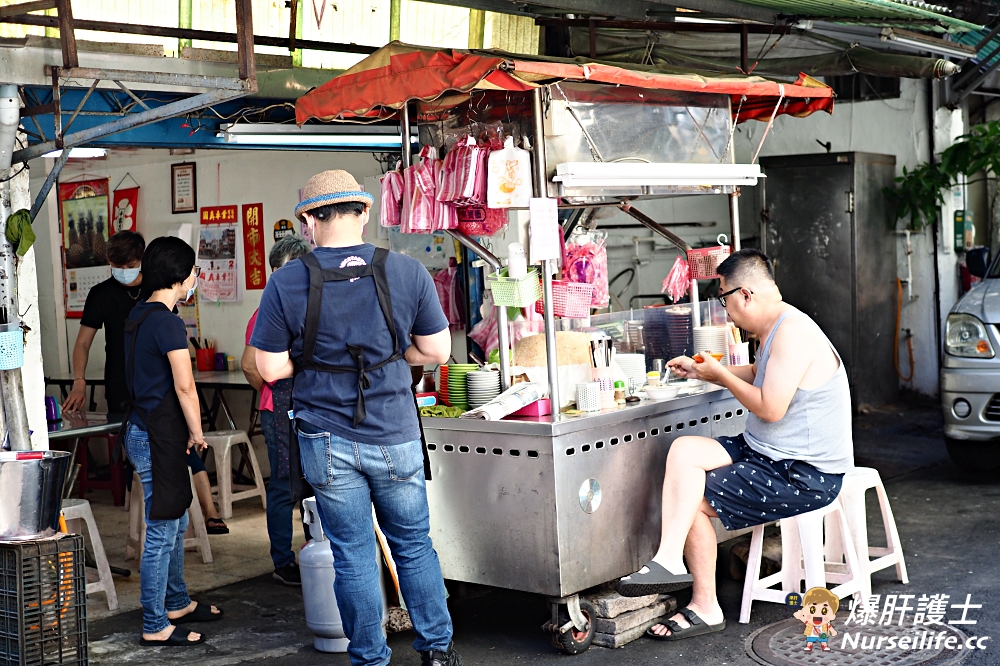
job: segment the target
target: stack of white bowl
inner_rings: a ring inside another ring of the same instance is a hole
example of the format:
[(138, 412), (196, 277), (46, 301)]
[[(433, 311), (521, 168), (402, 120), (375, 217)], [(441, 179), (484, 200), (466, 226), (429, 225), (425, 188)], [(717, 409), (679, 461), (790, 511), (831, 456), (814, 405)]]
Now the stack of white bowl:
[(729, 339), (728, 327), (723, 326), (701, 326), (694, 328), (693, 333), (694, 353), (696, 354), (707, 350), (717, 354), (723, 354), (722, 358), (720, 362), (724, 365), (729, 365), (728, 343)]
[(630, 353), (617, 353), (614, 358), (622, 372), (629, 378), (634, 380), (637, 389), (642, 387), (646, 382), (646, 363), (644, 354)]
[(500, 372), (496, 370), (479, 370), (481, 371), (470, 372), (465, 375), (467, 386), (467, 393), (469, 408), (475, 409), (491, 401), (500, 394)]

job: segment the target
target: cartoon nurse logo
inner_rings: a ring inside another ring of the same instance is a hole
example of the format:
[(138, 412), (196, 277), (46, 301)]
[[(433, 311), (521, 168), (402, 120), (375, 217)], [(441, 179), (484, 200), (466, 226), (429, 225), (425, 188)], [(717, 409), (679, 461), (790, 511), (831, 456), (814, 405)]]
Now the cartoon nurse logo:
[(800, 599), (793, 593), (796, 599), (785, 599), (788, 605), (797, 606), (801, 604), (800, 609), (794, 613), (794, 617), (804, 623), (804, 633), (807, 643), (804, 650), (811, 653), (817, 641), (824, 652), (831, 651), (827, 641), (839, 633), (833, 628), (832, 623), (839, 608), (839, 598), (828, 589), (816, 587), (808, 590)]

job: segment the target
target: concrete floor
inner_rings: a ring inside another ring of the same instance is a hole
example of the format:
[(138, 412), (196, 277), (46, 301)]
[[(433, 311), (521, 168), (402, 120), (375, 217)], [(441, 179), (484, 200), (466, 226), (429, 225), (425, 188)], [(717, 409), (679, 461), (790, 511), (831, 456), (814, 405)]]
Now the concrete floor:
[[(988, 650), (971, 654), (965, 664), (1000, 664), (1000, 567), (996, 566), (1000, 543), (1000, 485), (967, 482), (946, 457), (937, 408), (933, 403), (916, 403), (859, 417), (855, 423), (856, 464), (877, 467), (885, 481), (906, 553), (910, 584), (906, 587), (894, 581), (889, 569), (873, 576), (874, 594), (950, 594), (952, 603), (964, 602), (966, 594), (984, 607), (969, 613), (979, 624), (965, 627), (966, 633), (997, 638), (987, 642)], [(575, 665), (684, 663), (702, 665), (755, 664), (745, 653), (745, 639), (760, 627), (789, 618), (790, 612), (779, 605), (756, 602), (750, 625), (740, 625), (737, 621), (743, 584), (720, 575), (720, 599), (729, 624), (723, 632), (673, 644), (641, 639), (617, 651), (594, 648), (577, 657), (567, 657), (552, 649), (540, 628), (547, 617), (546, 604), (539, 596), (471, 586), (450, 585), (456, 644), (466, 664), (563, 663), (570, 659)], [(195, 664), (348, 665), (347, 656), (316, 653), (305, 625), (299, 591), (277, 585), (266, 575), (198, 594), (199, 599), (224, 606), (228, 617), (218, 624), (203, 625), (210, 639), (205, 646), (181, 650), (143, 650), (137, 646), (142, 614), (137, 610), (90, 622), (92, 663), (103, 665), (150, 662)], [(393, 663), (417, 665), (420, 658), (409, 648), (412, 632), (391, 635), (389, 642), (394, 651)], [(854, 664), (844, 655), (831, 654), (817, 655), (817, 663)], [(869, 492), (872, 544), (878, 544), (877, 514)], [(188, 573), (206, 565), (187, 564)]]
[[(187, 550), (185, 560), (185, 579), (191, 594), (220, 587), (273, 572), (273, 566), (269, 553), (265, 513), (258, 497), (233, 503), (233, 518), (226, 521), (231, 534), (209, 536), (213, 562), (205, 564), (199, 551)], [(88, 616), (91, 622), (141, 608), (139, 597), (140, 591), (138, 565), (135, 560), (125, 560), (125, 540), (128, 529), (128, 512), (111, 504), (110, 492), (89, 492), (87, 498), (91, 503), (110, 565), (131, 570), (132, 574), (129, 578), (114, 576), (120, 609), (113, 612), (109, 610), (103, 592), (88, 596)], [(305, 541), (300, 528), (293, 536), (293, 548), (297, 551)], [(88, 570), (89, 580), (96, 580), (95, 570)]]

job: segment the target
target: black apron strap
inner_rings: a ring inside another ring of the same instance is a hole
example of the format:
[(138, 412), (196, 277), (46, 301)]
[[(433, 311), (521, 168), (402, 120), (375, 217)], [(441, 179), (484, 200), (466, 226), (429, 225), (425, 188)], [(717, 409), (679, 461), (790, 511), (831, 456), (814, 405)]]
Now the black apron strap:
[(390, 291), (386, 269), (386, 262), (388, 255), (388, 250), (381, 248), (376, 248), (373, 259), (372, 272), (375, 282), (377, 298), (391, 336), (393, 347), (392, 357), (399, 355), (399, 347), (393, 314)]
[(301, 361), (305, 364), (309, 364), (313, 361), (320, 320), (324, 280), (322, 268), (317, 258), (311, 253), (307, 253), (300, 258), (307, 268), (309, 273), (309, 288), (303, 338), (303, 353)]
[[(118, 431), (112, 456), (113, 461), (117, 463), (120, 458), (131, 417), (134, 411), (136, 411), (134, 385), (135, 353), (136, 339), (138, 328), (152, 312), (151, 308), (137, 320), (127, 319), (124, 324), (126, 349), (128, 346), (128, 337), (131, 333), (132, 343), (128, 358), (129, 372), (129, 379), (127, 388), (129, 392), (128, 402), (122, 422)], [(131, 483), (131, 474), (126, 477)]]

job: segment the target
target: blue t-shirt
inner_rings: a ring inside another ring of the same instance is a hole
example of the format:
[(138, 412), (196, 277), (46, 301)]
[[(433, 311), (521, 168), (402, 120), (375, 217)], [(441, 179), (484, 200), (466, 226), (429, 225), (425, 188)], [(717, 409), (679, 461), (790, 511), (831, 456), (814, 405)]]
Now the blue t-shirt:
[[(171, 367), (166, 354), (171, 351), (188, 348), (186, 329), (182, 320), (160, 302), (140, 302), (131, 310), (128, 319), (136, 322), (148, 311), (152, 311), (135, 333), (135, 349), (134, 390), (137, 407), (148, 413), (155, 409), (165, 397), (175, 390)], [(125, 334), (126, 383), (132, 388), (131, 335)], [(142, 428), (146, 427), (140, 415), (134, 410), (129, 421)]]
[[(367, 373), (372, 385), (364, 392), (367, 417), (354, 429), (353, 420), (358, 392), (357, 373), (331, 373), (305, 370), (296, 377), (293, 392), (293, 406), (296, 417), (350, 440), (369, 444), (394, 445), (416, 440), (420, 437), (416, 411), (410, 387), (412, 382), (410, 370), (404, 359)], [(366, 366), (376, 365), (393, 354), (391, 335), (378, 303), (374, 278), (363, 278), (325, 283), (314, 361), (330, 365), (351, 366), (356, 365), (347, 350), (349, 344), (363, 348)], [(250, 344), (257, 349), (274, 353), (289, 351), (293, 361), (301, 358), (309, 285), (308, 269), (301, 260), (293, 260), (274, 273), (264, 291)], [(448, 328), (430, 273), (417, 260), (391, 251), (385, 263), (399, 348), (402, 354), (410, 345), (410, 335), (433, 335)], [(316, 248), (314, 255), (324, 269), (371, 264), (375, 249), (372, 244), (340, 248)]]

